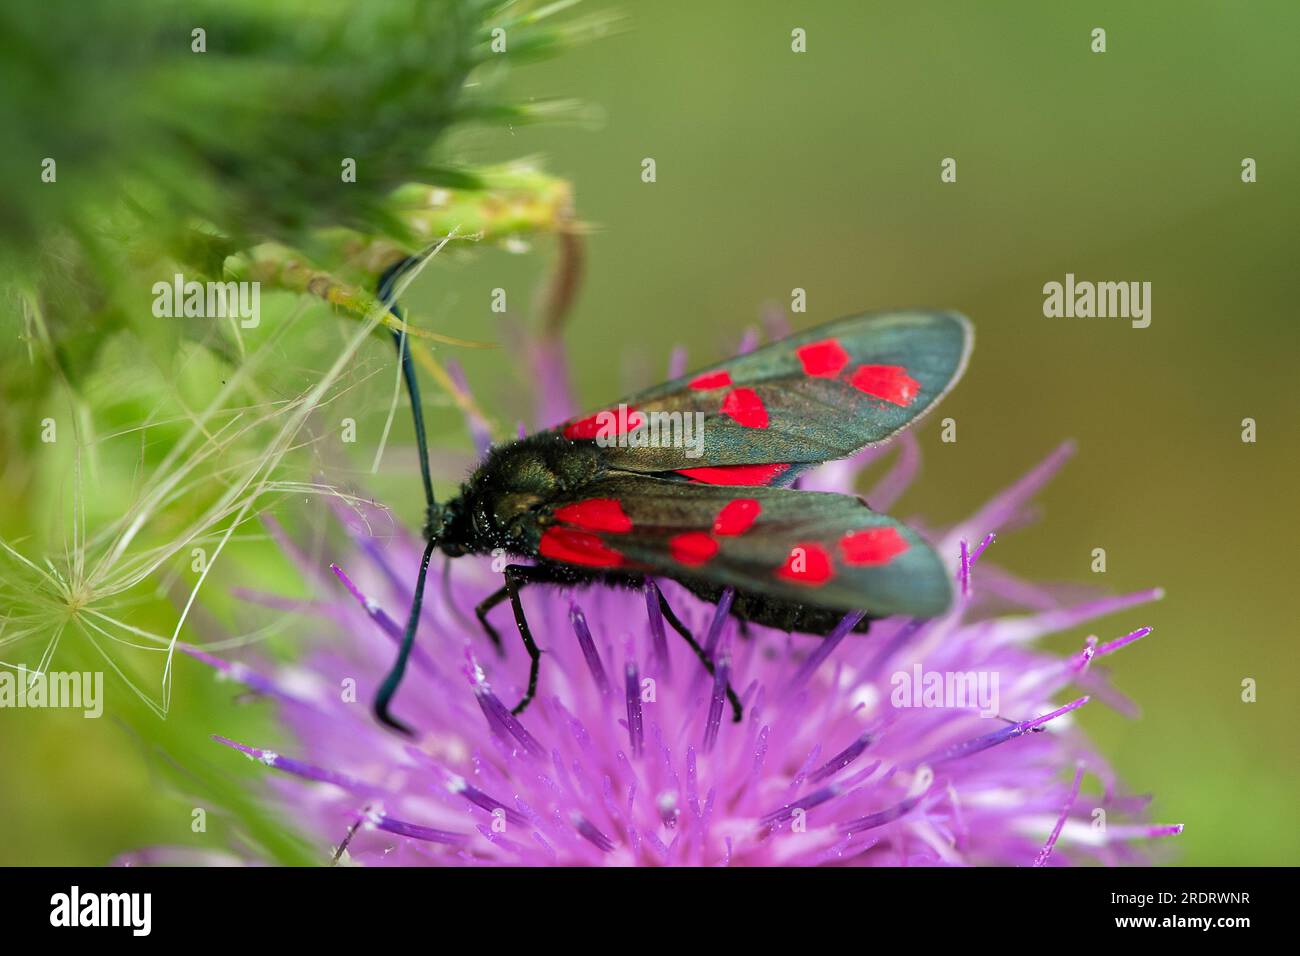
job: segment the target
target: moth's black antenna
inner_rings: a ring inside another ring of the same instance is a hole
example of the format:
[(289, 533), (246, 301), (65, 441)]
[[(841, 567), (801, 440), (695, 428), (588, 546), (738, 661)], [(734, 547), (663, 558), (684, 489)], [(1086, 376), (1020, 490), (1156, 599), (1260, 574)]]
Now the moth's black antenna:
[(394, 290), (398, 281), (407, 270), (421, 261), (420, 257), (407, 257), (387, 269), (380, 277), (377, 287), (377, 296), (395, 317), (403, 322), (403, 328), (392, 330), (405, 385), (411, 405), (427, 512), (426, 519), (431, 518), (436, 504), (432, 488), (426, 436), (419, 386), (411, 356), (402, 312), (395, 302)]
[(412, 728), (392, 716), (389, 711), (390, 705), (402, 681), (413, 644), (420, 616), (427, 571), (436, 539), (430, 536), (424, 551), (414, 591), (411, 610), (396, 660), (380, 687), (373, 704), (373, 712), (380, 722), (409, 736), (415, 736)]
[(390, 715), (389, 708), (403, 678), (414, 640), (420, 616), (427, 570), (436, 541), (433, 533), (436, 502), (433, 494), (420, 392), (401, 311), (395, 303), (395, 285), (407, 270), (421, 261), (421, 257), (407, 257), (390, 267), (381, 275), (377, 287), (377, 296), (393, 315), (403, 322), (403, 328), (392, 330), (404, 381), (411, 407), (426, 505), (425, 527), (428, 537), (414, 591), (411, 610), (396, 660), (382, 683), (374, 701), (373, 712), (379, 721), (409, 736), (413, 734), (412, 728)]

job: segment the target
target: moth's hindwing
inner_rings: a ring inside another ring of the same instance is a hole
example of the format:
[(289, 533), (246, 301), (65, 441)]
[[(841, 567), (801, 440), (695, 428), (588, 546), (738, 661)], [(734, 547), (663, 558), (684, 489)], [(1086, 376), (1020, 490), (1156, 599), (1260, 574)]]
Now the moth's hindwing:
[(629, 474), (594, 481), (578, 499), (557, 503), (543, 519), (538, 550), (543, 559), (592, 568), (643, 572), (677, 578), (695, 578), (756, 593), (779, 600), (845, 610), (865, 609), (874, 616), (901, 614), (930, 618), (946, 611), (951, 601), (950, 577), (936, 553), (916, 532), (851, 496), (777, 488), (724, 486)]
[[(695, 480), (720, 484), (781, 485), (810, 464), (844, 457), (870, 444), (882, 442), (922, 416), (947, 392), (963, 372), (973, 339), (968, 321), (956, 313), (916, 311), (862, 315), (823, 325), (635, 395), (600, 412), (567, 423), (557, 429), (569, 439), (599, 443), (610, 468), (641, 473), (677, 472)], [(685, 418), (690, 417), (692, 444), (673, 440), (672, 429), (685, 429)]]

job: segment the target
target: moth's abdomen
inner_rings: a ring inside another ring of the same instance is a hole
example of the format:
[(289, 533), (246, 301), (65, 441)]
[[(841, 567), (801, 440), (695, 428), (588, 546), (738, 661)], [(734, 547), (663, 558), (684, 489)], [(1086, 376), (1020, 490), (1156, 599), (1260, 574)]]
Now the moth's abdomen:
[[(759, 593), (737, 590), (732, 605), (732, 615), (739, 619), (777, 630), (825, 636), (833, 630), (850, 610), (830, 608), (808, 603), (796, 603), (777, 600)], [(706, 581), (678, 578), (679, 583), (704, 600), (716, 604), (723, 590), (721, 586)], [(868, 608), (868, 614), (853, 630), (861, 633), (868, 631), (871, 619)]]

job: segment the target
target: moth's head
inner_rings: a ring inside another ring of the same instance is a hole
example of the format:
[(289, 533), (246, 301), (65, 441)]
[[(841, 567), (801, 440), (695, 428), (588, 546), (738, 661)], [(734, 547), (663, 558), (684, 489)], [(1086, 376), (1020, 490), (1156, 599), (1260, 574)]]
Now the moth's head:
[(461, 510), (459, 498), (454, 498), (441, 506), (431, 505), (428, 510), (423, 531), (426, 540), (434, 542), (446, 555), (454, 557), (465, 553), (465, 549), (459, 546), (457, 539), (457, 527)]

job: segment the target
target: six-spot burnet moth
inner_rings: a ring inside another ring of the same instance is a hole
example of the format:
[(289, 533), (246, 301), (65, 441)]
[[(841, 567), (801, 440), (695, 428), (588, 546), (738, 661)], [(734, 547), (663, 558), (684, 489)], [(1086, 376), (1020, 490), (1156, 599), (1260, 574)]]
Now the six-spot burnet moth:
[[(536, 693), (540, 654), (519, 600), (525, 584), (585, 585), (599, 583), (646, 588), (671, 626), (686, 640), (711, 674), (714, 663), (654, 586), (655, 577), (672, 579), (707, 601), (730, 604), (730, 614), (743, 621), (813, 635), (827, 635), (837, 627), (865, 631), (871, 619), (895, 614), (924, 619), (945, 613), (952, 599), (951, 579), (938, 555), (917, 533), (851, 495), (799, 491), (790, 486), (807, 469), (888, 439), (926, 413), (961, 376), (973, 342), (967, 319), (948, 312), (912, 311), (855, 316), (817, 327), (643, 392), (607, 410), (492, 448), (452, 500), (437, 506), (430, 486), (418, 386), (401, 335), (394, 332), (413, 409), (427, 503), (426, 540), (410, 615), (396, 662), (377, 694), (374, 710), (381, 722), (408, 731), (389, 711), (414, 640), (429, 562), (435, 546), (451, 557), (500, 551), (527, 562), (506, 566), (503, 586), (476, 607), (477, 618), (500, 653), (503, 644), (487, 613), (508, 599), (531, 663), (528, 688), (513, 713), (521, 713)], [(641, 430), (654, 415), (703, 415), (699, 446), (611, 439), (610, 432)], [(401, 262), (381, 279), (379, 297), (391, 305), (393, 282), (405, 264)], [(740, 719), (740, 702), (728, 687), (735, 718)]]

